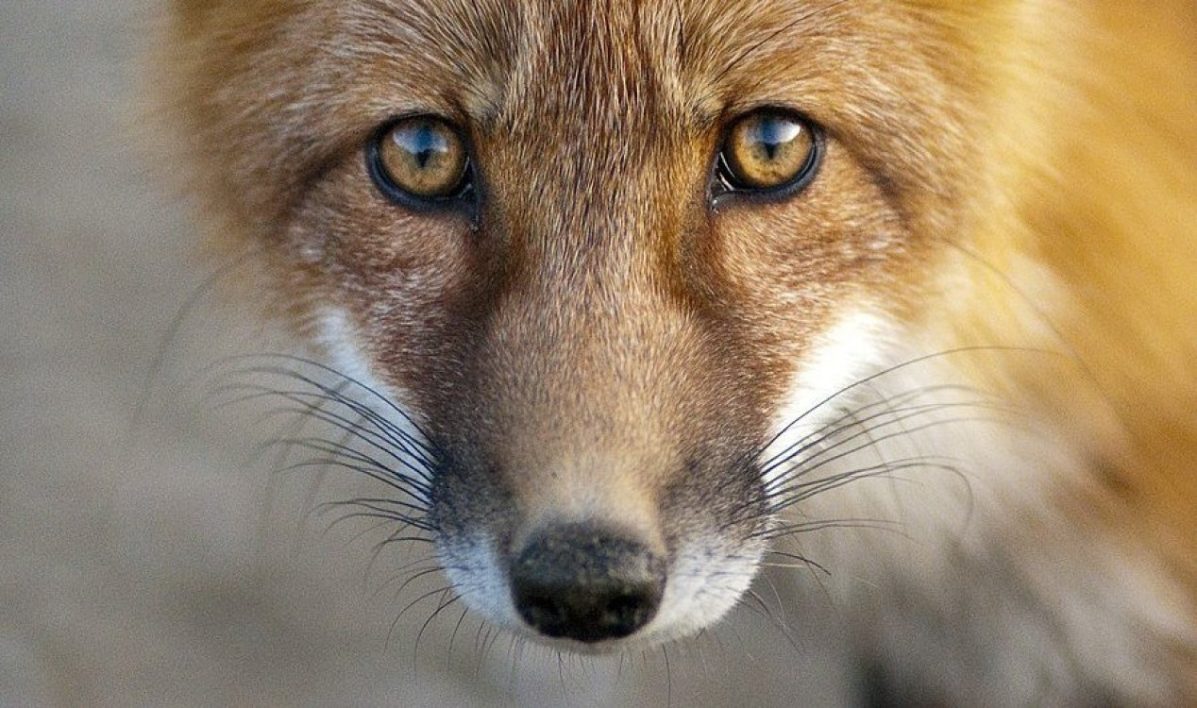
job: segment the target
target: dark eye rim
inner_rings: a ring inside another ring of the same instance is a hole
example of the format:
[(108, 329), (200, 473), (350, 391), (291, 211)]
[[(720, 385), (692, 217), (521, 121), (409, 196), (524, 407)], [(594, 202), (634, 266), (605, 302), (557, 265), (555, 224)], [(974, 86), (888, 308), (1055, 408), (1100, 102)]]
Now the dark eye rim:
[[(474, 213), (477, 202), (476, 173), (472, 157), (473, 151), (470, 140), (453, 122), (435, 114), (416, 113), (394, 117), (382, 123), (372, 134), (365, 147), (366, 168), (372, 182), (381, 195), (390, 201), (414, 211), (427, 212), (462, 211)], [(456, 134), (466, 152), (466, 158), (459, 183), (450, 195), (430, 197), (418, 195), (396, 184), (383, 164), (381, 150), (382, 142), (394, 127), (404, 122), (419, 119), (441, 122)]]
[[(723, 128), (712, 164), (709, 191), (710, 204), (714, 207), (733, 201), (774, 202), (787, 200), (805, 190), (818, 175), (826, 150), (826, 134), (819, 124), (799, 111), (779, 106), (763, 106), (740, 114), (727, 122)], [(802, 124), (812, 135), (812, 149), (808, 160), (792, 179), (777, 186), (764, 188), (747, 186), (738, 180), (727, 161), (726, 146), (733, 129), (742, 121), (759, 114), (772, 114), (784, 116)]]

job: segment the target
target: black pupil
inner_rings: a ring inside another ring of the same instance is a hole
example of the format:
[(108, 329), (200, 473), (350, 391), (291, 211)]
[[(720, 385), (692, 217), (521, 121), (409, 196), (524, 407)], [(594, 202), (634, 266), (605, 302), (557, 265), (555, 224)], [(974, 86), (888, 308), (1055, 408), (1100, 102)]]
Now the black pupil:
[(759, 144), (767, 159), (771, 161), (775, 159), (784, 146), (794, 140), (800, 128), (795, 122), (781, 118), (771, 117), (764, 117), (758, 123), (756, 133)]
[(401, 148), (410, 154), (419, 168), (424, 169), (438, 156), (449, 152), (450, 147), (444, 134), (427, 123), (423, 123), (410, 130), (396, 132), (395, 140)]

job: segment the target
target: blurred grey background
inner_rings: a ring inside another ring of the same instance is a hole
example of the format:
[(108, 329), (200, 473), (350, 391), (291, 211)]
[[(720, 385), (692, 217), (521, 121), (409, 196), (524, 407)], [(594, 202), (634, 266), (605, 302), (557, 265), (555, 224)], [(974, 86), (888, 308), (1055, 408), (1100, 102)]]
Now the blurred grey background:
[[(276, 476), (251, 453), (265, 435), (253, 411), (215, 410), (206, 397), (204, 367), (229, 355), (278, 350), (271, 334), (219, 304), (202, 287), (213, 268), (196, 259), (198, 237), (185, 204), (162, 185), (170, 166), (153, 159), (139, 112), (138, 60), (154, 24), (155, 3), (145, 0), (5, 0), (0, 3), (0, 705), (96, 706), (163, 705), (838, 705), (829, 665), (805, 659), (762, 614), (741, 610), (709, 636), (648, 655), (606, 660), (561, 657), (493, 633), (454, 606), (437, 615), (414, 643), (442, 596), (433, 592), (392, 625), (401, 608), (442, 585), (434, 575), (397, 592), (403, 564), (421, 560), (419, 548), (381, 555), (370, 574), (370, 527), (347, 523), (326, 531), (329, 519), (303, 513), (338, 496), (337, 479), (315, 488), (311, 479)], [(196, 302), (173, 335), (171, 322), (194, 294)], [(133, 420), (144, 391), (147, 404), (140, 421)], [(155, 355), (165, 345), (162, 366), (155, 375)]]

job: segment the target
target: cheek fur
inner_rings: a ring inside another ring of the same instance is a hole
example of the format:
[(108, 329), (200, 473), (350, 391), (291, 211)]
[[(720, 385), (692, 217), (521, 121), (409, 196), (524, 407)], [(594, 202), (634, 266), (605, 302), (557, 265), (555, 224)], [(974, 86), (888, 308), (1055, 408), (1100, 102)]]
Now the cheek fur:
[(774, 417), (772, 441), (761, 455), (765, 486), (772, 490), (782, 483), (787, 467), (776, 463), (779, 459), (793, 453), (819, 433), (827, 424), (829, 419), (840, 414), (834, 401), (853, 384), (879, 369), (887, 360), (887, 351), (895, 338), (896, 328), (894, 322), (875, 308), (862, 304), (845, 306), (829, 328), (815, 337), (806, 356), (797, 363), (790, 383)]

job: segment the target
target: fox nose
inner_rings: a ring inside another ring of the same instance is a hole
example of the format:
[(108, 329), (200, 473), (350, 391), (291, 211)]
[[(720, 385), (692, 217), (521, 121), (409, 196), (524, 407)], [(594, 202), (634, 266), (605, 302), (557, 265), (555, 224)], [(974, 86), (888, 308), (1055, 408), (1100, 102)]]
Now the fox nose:
[(663, 593), (666, 578), (664, 562), (643, 544), (583, 523), (549, 528), (530, 539), (511, 565), (511, 578), (514, 603), (523, 620), (543, 635), (555, 638), (567, 638), (590, 643), (629, 636), (647, 624), (656, 613)]

